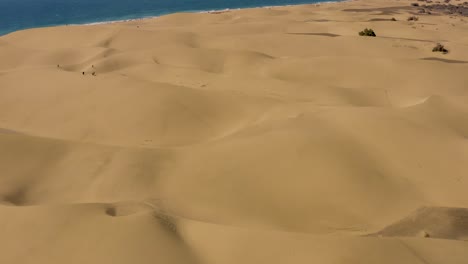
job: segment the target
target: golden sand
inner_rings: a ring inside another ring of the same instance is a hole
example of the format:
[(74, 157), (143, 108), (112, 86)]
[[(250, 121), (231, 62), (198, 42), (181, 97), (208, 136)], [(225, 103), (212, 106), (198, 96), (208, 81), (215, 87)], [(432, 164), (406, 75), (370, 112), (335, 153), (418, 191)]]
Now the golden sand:
[[(410, 7), (410, 1), (359, 0), (341, 3), (250, 9), (208, 14), (175, 14), (152, 19), (90, 26), (67, 26), (19, 31), (0, 38), (0, 264), (43, 264), (195, 263), (202, 264), (316, 263), (325, 264), (464, 264), (468, 263), (468, 125), (468, 19), (456, 15), (418, 15), (418, 7)], [(357, 32), (371, 27), (378, 37), (360, 37)], [(431, 52), (439, 41), (449, 50), (448, 54)], [(420, 16), (418, 21), (406, 21), (413, 14)]]

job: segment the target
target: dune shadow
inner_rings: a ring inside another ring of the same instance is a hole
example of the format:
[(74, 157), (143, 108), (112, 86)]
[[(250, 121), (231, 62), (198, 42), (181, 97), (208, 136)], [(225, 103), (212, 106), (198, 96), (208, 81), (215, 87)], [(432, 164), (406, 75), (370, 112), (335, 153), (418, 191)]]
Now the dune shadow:
[(427, 57), (425, 58), (421, 58), (421, 60), (436, 61), (447, 63), (463, 64), (468, 63), (468, 61), (456, 60), (447, 59), (432, 57)]
[(334, 20), (322, 19), (312, 19), (304, 21), (305, 22), (335, 22)]
[(394, 37), (384, 36), (379, 36), (379, 38), (393, 39), (398, 40), (403, 40), (412, 41), (432, 43), (435, 41), (431, 40), (420, 39), (408, 38)]
[(468, 208), (442, 207), (423, 207), (394, 223), (387, 226), (380, 231), (369, 236), (394, 237), (413, 237), (432, 238), (458, 240), (466, 240), (468, 237)]
[(363, 8), (345, 9), (341, 11), (348, 12), (380, 12), (380, 13), (376, 15), (391, 15), (398, 14), (402, 11), (408, 11), (414, 9), (414, 7), (408, 6), (396, 6), (392, 7), (374, 8)]
[(379, 22), (390, 21), (394, 21), (391, 19), (378, 18), (375, 18), (367, 20), (367, 22)]
[(19, 134), (18, 132), (13, 130), (2, 128), (0, 128), (0, 134)]
[(25, 204), (26, 204), (27, 200), (26, 197), (28, 189), (28, 187), (26, 186), (22, 186), (24, 187), (19, 188), (8, 194), (4, 196), (2, 200), (7, 203), (16, 206), (21, 206)]
[(335, 37), (341, 36), (341, 35), (329, 33), (311, 33), (303, 32), (300, 32), (296, 33), (288, 33), (286, 34), (293, 35), (305, 35), (318, 36)]

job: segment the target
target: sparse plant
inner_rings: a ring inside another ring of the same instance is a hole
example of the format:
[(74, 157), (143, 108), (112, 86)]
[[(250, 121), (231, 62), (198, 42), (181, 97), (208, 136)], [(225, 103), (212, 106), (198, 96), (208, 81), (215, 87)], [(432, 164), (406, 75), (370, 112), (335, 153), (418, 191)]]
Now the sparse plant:
[(448, 53), (448, 50), (444, 47), (445, 46), (439, 43), (437, 43), (437, 44), (432, 50), (433, 52), (437, 52)]
[(410, 18), (409, 16), (407, 20), (410, 21), (417, 21), (420, 19), (416, 16), (410, 16)]
[(392, 16), (391, 21), (398, 21), (393, 17)]
[(419, 5), (419, 3), (411, 3), (411, 6), (418, 7)]
[(363, 31), (359, 32), (359, 35), (362, 36), (367, 36), (376, 37), (376, 36), (375, 32), (371, 29), (365, 28)]

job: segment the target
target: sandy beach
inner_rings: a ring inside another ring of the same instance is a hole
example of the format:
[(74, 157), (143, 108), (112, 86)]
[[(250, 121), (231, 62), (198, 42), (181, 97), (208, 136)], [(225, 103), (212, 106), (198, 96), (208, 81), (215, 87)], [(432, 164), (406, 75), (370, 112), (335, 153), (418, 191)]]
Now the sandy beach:
[[(180, 13), (149, 19), (106, 24), (42, 28), (19, 31), (0, 37), (0, 264), (117, 264), (138, 263), (257, 264), (261, 263), (380, 264), (467, 264), (468, 260), (468, 24), (463, 1), (450, 0), (451, 8), (428, 6), (446, 3), (399, 0), (360, 0), (346, 2), (235, 10), (207, 13)], [(366, 28), (373, 29), (377, 37), (359, 36), (358, 32)], [(437, 43), (443, 44), (449, 53), (432, 52)]]

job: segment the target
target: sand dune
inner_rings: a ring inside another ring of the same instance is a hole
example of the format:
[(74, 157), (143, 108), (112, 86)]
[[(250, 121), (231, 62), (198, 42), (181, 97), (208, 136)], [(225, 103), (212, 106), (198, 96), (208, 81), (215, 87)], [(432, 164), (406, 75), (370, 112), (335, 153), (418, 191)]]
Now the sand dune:
[[(88, 26), (67, 26), (20, 31), (0, 37), (0, 263), (345, 263), (467, 263), (468, 153), (468, 56), (467, 19), (457, 15), (420, 14), (418, 21), (410, 22), (405, 19), (422, 7), (411, 7), (410, 1), (359, 0), (343, 3), (237, 10), (219, 13), (175, 14), (152, 19)], [(377, 38), (359, 37), (357, 32), (367, 27), (376, 30)], [(450, 50), (449, 54), (433, 53), (432, 47), (440, 41)]]

